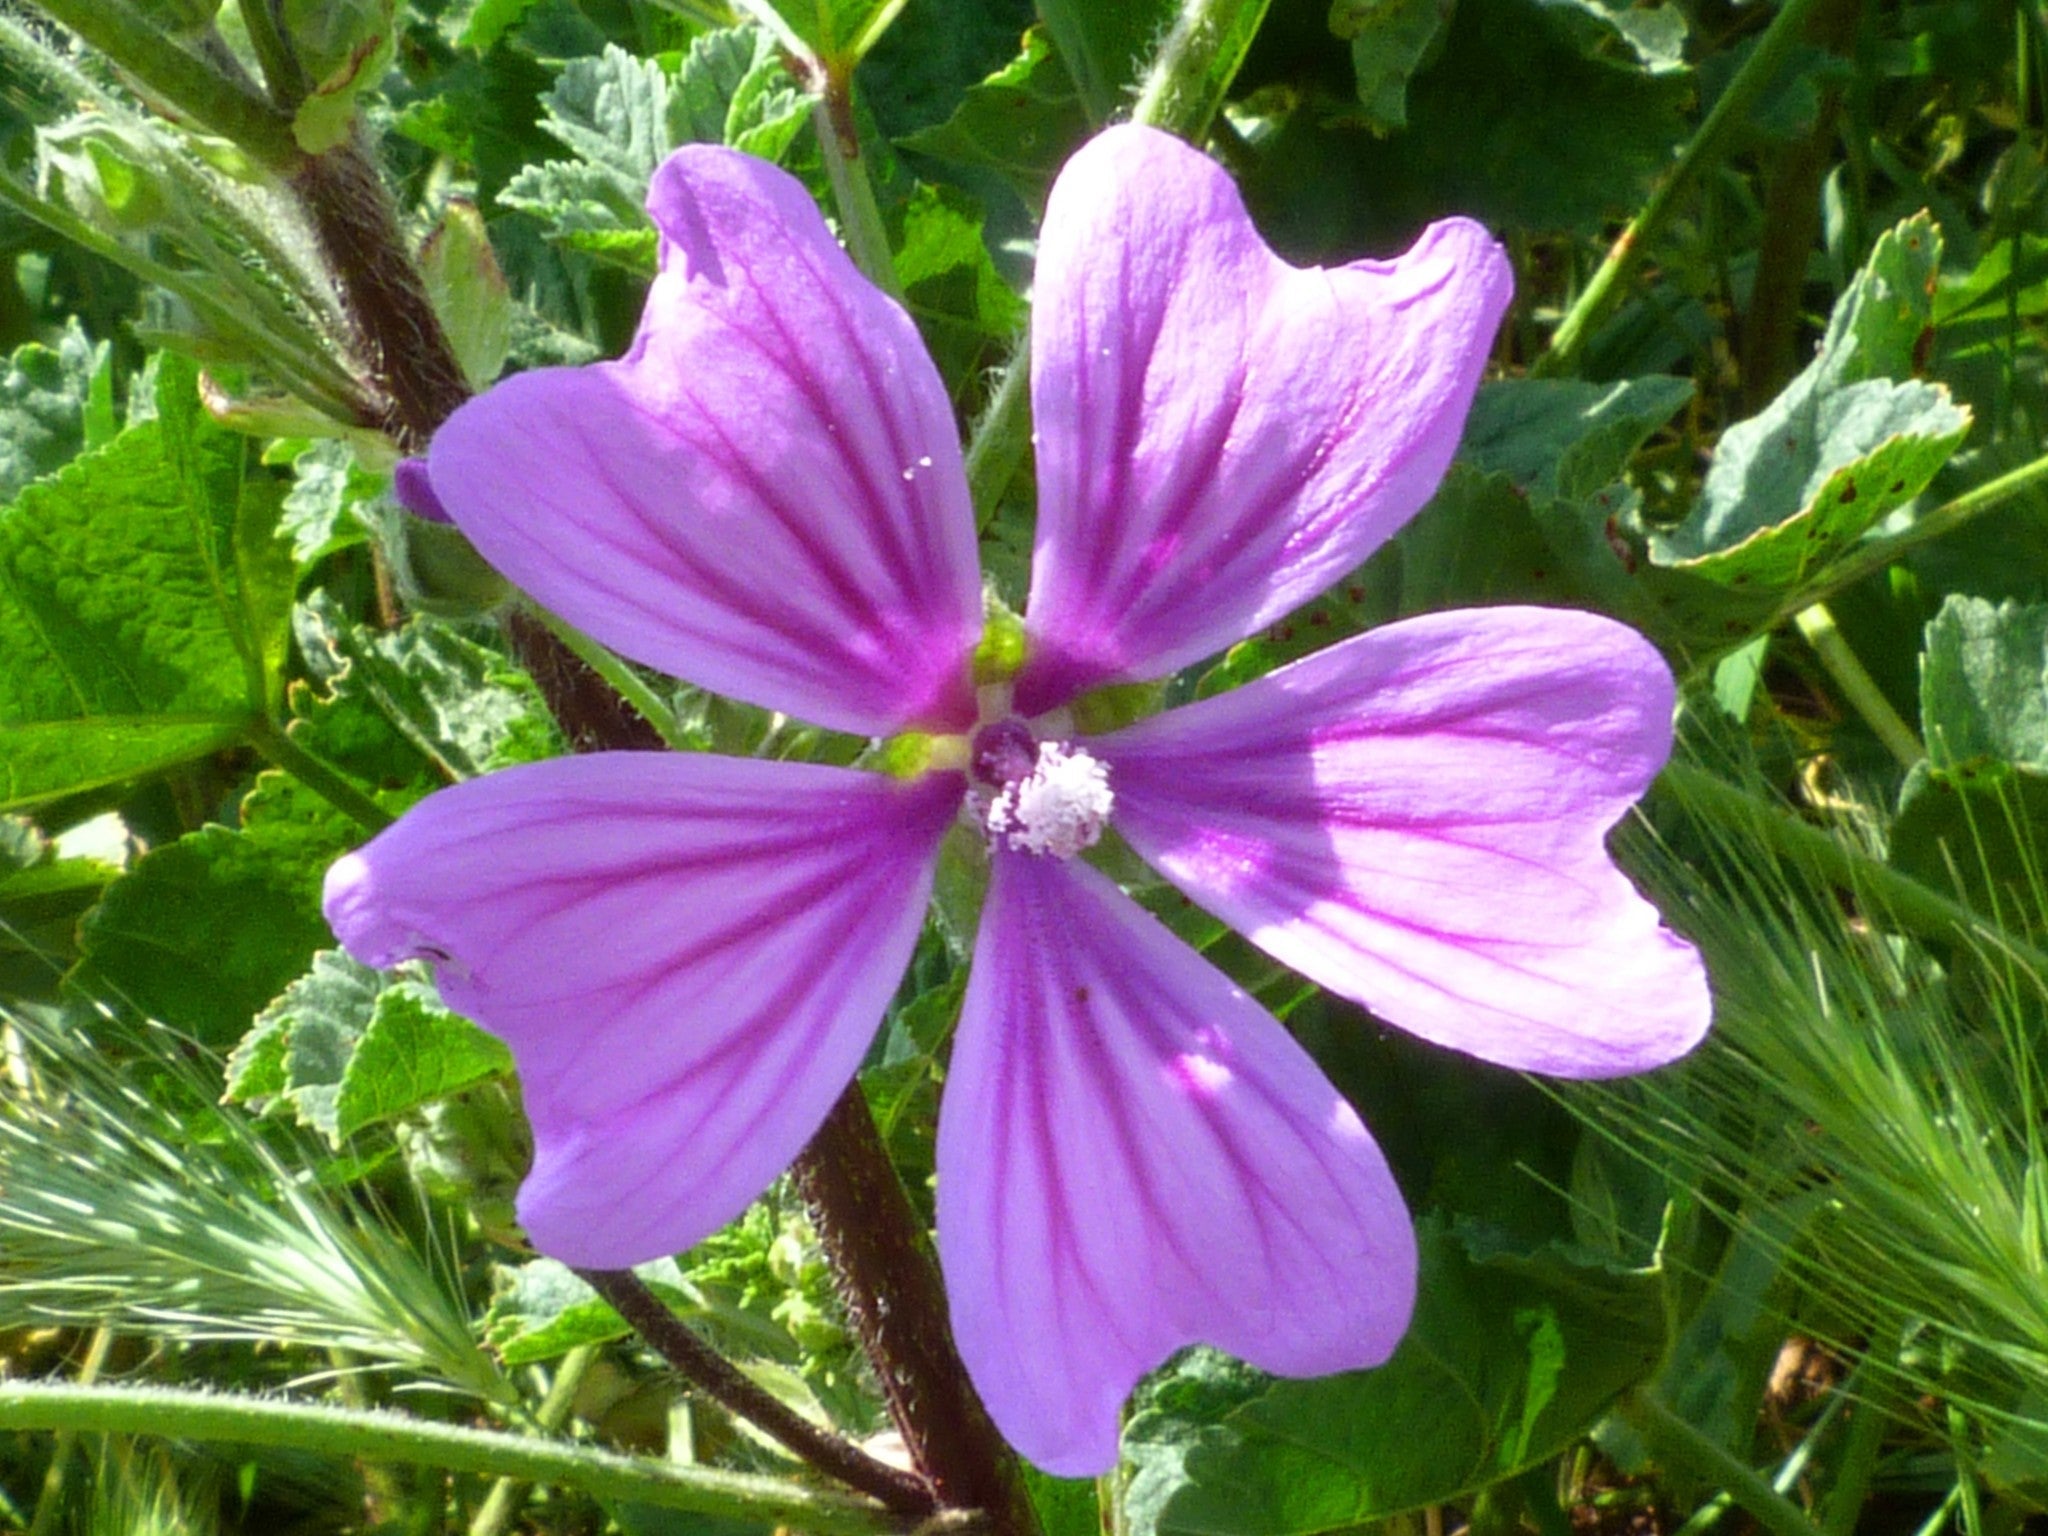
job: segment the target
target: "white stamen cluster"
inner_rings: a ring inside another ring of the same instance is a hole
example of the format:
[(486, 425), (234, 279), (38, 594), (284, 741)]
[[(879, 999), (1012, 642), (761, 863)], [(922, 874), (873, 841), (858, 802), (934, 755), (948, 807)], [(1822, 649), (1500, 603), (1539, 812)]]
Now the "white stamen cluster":
[(999, 839), (1018, 851), (1069, 859), (1097, 842), (1115, 804), (1105, 765), (1082, 749), (1047, 740), (1039, 744), (1035, 766), (1030, 773), (1004, 787), (989, 804), (985, 823), (992, 843)]

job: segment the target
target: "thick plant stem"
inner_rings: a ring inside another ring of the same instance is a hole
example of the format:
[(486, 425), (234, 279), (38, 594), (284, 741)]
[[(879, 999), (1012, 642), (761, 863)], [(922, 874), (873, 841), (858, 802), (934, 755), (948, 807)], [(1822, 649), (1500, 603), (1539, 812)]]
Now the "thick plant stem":
[(909, 1204), (859, 1084), (850, 1085), (791, 1171), (807, 1203), (857, 1336), (879, 1376), (886, 1401), (916, 1466), (929, 1479), (945, 1505), (985, 1512), (991, 1536), (1034, 1536), (1039, 1527), (1012, 1454), (986, 1415), (955, 1350), (939, 1276), (924, 1245), (921, 1224)]
[(1611, 247), (1603, 263), (1565, 315), (1534, 371), (1542, 375), (1568, 374), (1577, 367), (1590, 336), (1622, 300), (1627, 282), (1641, 262), (1646, 245), (1655, 237), (1698, 178), (1720, 158), (1737, 126), (1743, 123), (1766, 87), (1774, 80), (1802, 34), (1815, 0), (1784, 0), (1778, 12), (1661, 183)]
[(389, 198), (375, 167), (355, 140), (307, 161), (289, 180), (310, 221), (321, 253), (339, 283), (362, 361), (389, 399), (384, 427), (409, 451), (422, 451), (433, 430), (467, 398), (469, 389), (416, 266), (402, 243)]
[(921, 1479), (869, 1456), (857, 1446), (811, 1423), (753, 1382), (704, 1342), (629, 1270), (581, 1270), (576, 1272), (625, 1319), (640, 1337), (694, 1385), (735, 1414), (756, 1425), (804, 1461), (898, 1514), (918, 1520), (936, 1512), (934, 1491)]
[(590, 1447), (426, 1421), (382, 1410), (354, 1410), (232, 1393), (132, 1387), (0, 1382), (0, 1431), (174, 1436), (182, 1440), (245, 1446), (280, 1446), (333, 1457), (514, 1478), (582, 1490), (597, 1497), (711, 1515), (754, 1525), (784, 1525), (822, 1536), (858, 1536), (905, 1529), (906, 1523), (867, 1499), (813, 1490), (771, 1479), (620, 1455)]

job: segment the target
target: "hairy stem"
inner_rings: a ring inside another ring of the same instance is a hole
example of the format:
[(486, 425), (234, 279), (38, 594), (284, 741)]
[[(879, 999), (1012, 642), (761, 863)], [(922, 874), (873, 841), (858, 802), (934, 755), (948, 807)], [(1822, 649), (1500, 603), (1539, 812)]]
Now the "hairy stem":
[(898, 1514), (920, 1519), (936, 1511), (933, 1489), (920, 1478), (874, 1459), (850, 1442), (816, 1426), (765, 1391), (708, 1346), (629, 1270), (580, 1270), (579, 1274), (634, 1328), (637, 1334), (690, 1382), (732, 1412), (754, 1424), (806, 1462)]
[(322, 1455), (518, 1479), (574, 1488), (598, 1497), (716, 1516), (757, 1526), (784, 1525), (825, 1536), (858, 1536), (904, 1529), (906, 1523), (867, 1499), (803, 1488), (766, 1478), (620, 1455), (590, 1447), (426, 1421), (387, 1411), (348, 1409), (239, 1394), (136, 1387), (0, 1382), (0, 1431), (175, 1436), (183, 1441), (288, 1447)]
[(1784, 0), (1778, 12), (1665, 177), (1611, 247), (1603, 263), (1554, 331), (1549, 349), (1538, 361), (1534, 372), (1543, 375), (1567, 374), (1577, 367), (1591, 334), (1618, 306), (1649, 242), (1656, 236), (1699, 177), (1717, 162), (1767, 86), (1772, 83), (1804, 31), (1807, 14), (1817, 0)]
[(171, 109), (234, 141), (252, 159), (278, 175), (291, 176), (308, 160), (293, 135), (291, 121), (246, 80), (223, 70), (214, 61), (188, 50), (127, 0), (36, 0), (41, 8), (128, 74), (147, 93)]
[(1011, 1452), (988, 1419), (955, 1350), (939, 1275), (925, 1246), (922, 1224), (910, 1207), (858, 1082), (849, 1086), (791, 1172), (807, 1203), (857, 1336), (880, 1379), (886, 1402), (916, 1466), (928, 1477), (945, 1505), (984, 1511), (992, 1536), (1034, 1536), (1039, 1527)]

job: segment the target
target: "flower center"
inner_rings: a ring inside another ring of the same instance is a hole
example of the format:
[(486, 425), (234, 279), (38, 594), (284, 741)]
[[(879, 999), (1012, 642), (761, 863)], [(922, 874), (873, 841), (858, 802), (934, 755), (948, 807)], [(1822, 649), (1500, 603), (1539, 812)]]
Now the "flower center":
[(1008, 718), (977, 730), (971, 745), (970, 769), (982, 790), (973, 797), (992, 847), (1000, 843), (1016, 851), (1069, 859), (1098, 841), (1115, 804), (1106, 766), (1079, 746), (1057, 741), (1037, 741), (1020, 721)]

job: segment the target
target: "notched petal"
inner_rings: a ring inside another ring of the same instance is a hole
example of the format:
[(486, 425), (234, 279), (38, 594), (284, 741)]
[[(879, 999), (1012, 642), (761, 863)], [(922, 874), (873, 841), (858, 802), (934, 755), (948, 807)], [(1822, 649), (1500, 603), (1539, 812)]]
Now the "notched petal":
[(961, 1354), (996, 1423), (1024, 1455), (1052, 1473), (1088, 1476), (1115, 1464), (1120, 1404), (1140, 1377), (1185, 1343), (1209, 1342), (1276, 1374), (1313, 1375), (1380, 1363), (1401, 1337), (1414, 1300), (1416, 1254), (1405, 1207), (1382, 1158), (1355, 1113), (1273, 1018), (1088, 864), (1021, 854), (997, 855), (942, 1106), (938, 1142), (940, 1251)]
[(1448, 465), (1513, 284), (1504, 252), (1480, 226), (1459, 218), (1430, 226), (1403, 257), (1326, 269), (1295, 269), (1266, 248), (1225, 171), (1185, 144), (1149, 129), (1122, 127), (1105, 132), (1073, 157), (1052, 190), (1038, 257), (1032, 329), (1034, 425), (1038, 440), (1038, 527), (1027, 619), (1033, 655), (1018, 683), (1019, 706), (1034, 714), (1103, 683), (1161, 677), (1254, 632), (1340, 579), (1424, 504)]
[(619, 754), (560, 759), (504, 771), (437, 793), (329, 871), (325, 911), (345, 947), (369, 965), (431, 959), (447, 1003), (507, 1040), (536, 1137), (536, 1162), (519, 1196), (519, 1212), (537, 1248), (574, 1265), (617, 1268), (683, 1249), (738, 1215), (808, 1140), (856, 1068), (907, 962), (924, 917), (935, 854), (964, 786), (941, 775), (908, 784), (842, 768), (681, 754)]
[(908, 315), (855, 271), (799, 182), (764, 162), (718, 147), (682, 149), (657, 171), (648, 205), (661, 231), (662, 264), (631, 352), (618, 362), (517, 375), (456, 411), (431, 444), (432, 486), (456, 523), (507, 577), (558, 614), (627, 656), (713, 690), (836, 729), (883, 735), (913, 725), (959, 727), (974, 717), (966, 657), (980, 633), (981, 603), (975, 537), (950, 401)]
[(1644, 1070), (1680, 1057), (1705, 1034), (1712, 1008), (1697, 950), (1670, 930), (1609, 857), (1604, 836), (1645, 790), (1670, 753), (1673, 683), (1661, 655), (1630, 628), (1593, 614), (1534, 608), (1497, 608), (1430, 615), (1368, 632), (1221, 696), (1174, 710), (1088, 744), (1112, 767), (1120, 831), (1143, 857), (1194, 899), (1301, 974), (1428, 1039), (1503, 1065), (1572, 1077), (1604, 1077)]

